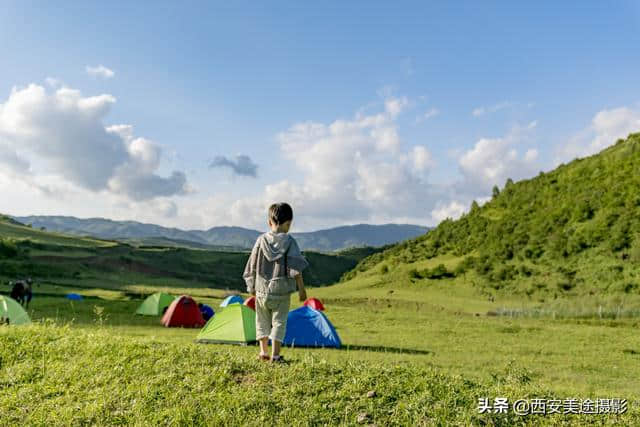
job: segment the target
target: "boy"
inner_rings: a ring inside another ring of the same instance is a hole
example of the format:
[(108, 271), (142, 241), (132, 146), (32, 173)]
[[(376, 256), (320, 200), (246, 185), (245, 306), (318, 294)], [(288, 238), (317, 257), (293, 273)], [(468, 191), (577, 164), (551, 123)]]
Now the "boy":
[[(308, 266), (308, 262), (302, 255), (296, 241), (288, 233), (293, 217), (292, 207), (286, 203), (277, 203), (270, 206), (268, 214), (268, 224), (271, 230), (258, 237), (244, 271), (243, 277), (247, 285), (247, 291), (256, 296), (256, 337), (260, 345), (259, 360), (270, 360), (274, 362), (285, 362), (279, 352), (285, 336), (287, 319), (290, 303), (290, 294), (298, 290), (300, 302), (307, 299), (301, 272)], [(268, 339), (272, 340), (272, 355), (268, 355)]]

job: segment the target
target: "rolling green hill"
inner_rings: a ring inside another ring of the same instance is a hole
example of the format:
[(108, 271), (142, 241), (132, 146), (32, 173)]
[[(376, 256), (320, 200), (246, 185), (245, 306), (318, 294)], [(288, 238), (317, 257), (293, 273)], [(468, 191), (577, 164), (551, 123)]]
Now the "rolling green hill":
[[(503, 189), (495, 188), (493, 198), (481, 207), (474, 201), (469, 212), (456, 221), (446, 220), (428, 234), (397, 245), (364, 259), (353, 272), (347, 273), (343, 279), (350, 279), (359, 274), (383, 276), (398, 266), (415, 263), (417, 268), (408, 271), (407, 283), (444, 280), (470, 283), (489, 293), (503, 292), (524, 295), (542, 300), (551, 296), (599, 295), (615, 293), (640, 293), (640, 134), (634, 134), (596, 155), (577, 160), (534, 178), (514, 183), (509, 179)], [(440, 258), (448, 260), (433, 268), (420, 269), (420, 262)]]
[[(163, 286), (244, 290), (245, 286), (241, 276), (248, 256), (248, 252), (239, 250), (232, 251), (212, 250), (206, 245), (191, 247), (177, 247), (174, 242), (161, 239), (153, 240), (154, 246), (134, 246), (126, 243), (95, 239), (49, 232), (22, 225), (6, 217), (0, 217), (0, 281), (8, 282), (17, 278), (31, 276), (38, 282), (77, 288), (126, 289), (134, 285)], [(304, 274), (306, 283), (312, 286), (322, 286), (336, 282), (342, 274), (354, 267), (359, 260), (377, 250), (373, 248), (357, 248), (342, 253), (328, 254), (305, 251), (311, 267)]]

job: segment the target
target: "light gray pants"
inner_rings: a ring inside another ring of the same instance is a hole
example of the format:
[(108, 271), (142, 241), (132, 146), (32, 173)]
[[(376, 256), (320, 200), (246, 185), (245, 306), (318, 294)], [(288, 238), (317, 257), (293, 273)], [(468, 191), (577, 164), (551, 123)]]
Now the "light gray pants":
[(256, 310), (256, 339), (259, 340), (262, 338), (268, 337), (273, 341), (283, 342), (286, 332), (287, 319), (290, 305), (290, 298), (288, 297), (281, 299), (267, 301), (265, 297), (257, 296), (255, 308)]

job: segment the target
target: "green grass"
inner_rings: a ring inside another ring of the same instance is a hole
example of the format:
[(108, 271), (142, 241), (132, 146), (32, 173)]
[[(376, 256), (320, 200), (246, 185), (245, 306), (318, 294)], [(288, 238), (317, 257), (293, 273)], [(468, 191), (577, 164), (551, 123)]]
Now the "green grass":
[(640, 422), (638, 411), (618, 416), (543, 416), (518, 417), (513, 414), (477, 414), (478, 397), (550, 398), (556, 395), (529, 380), (529, 373), (512, 365), (497, 370), (490, 381), (475, 381), (428, 367), (352, 360), (328, 361), (320, 354), (307, 352), (294, 355), (288, 366), (274, 366), (256, 361), (252, 354), (233, 347), (161, 342), (114, 334), (112, 330), (98, 326), (90, 332), (67, 326), (45, 324), (21, 328), (0, 328), (0, 359), (2, 363), (0, 374), (0, 424), (82, 425), (93, 424), (172, 425), (314, 425), (373, 423), (380, 425), (536, 425), (554, 422), (577, 425), (588, 424), (629, 425)]
[(0, 236), (6, 238), (10, 238), (18, 240), (28, 240), (34, 242), (45, 244), (61, 245), (75, 247), (84, 247), (89, 248), (114, 246), (115, 242), (106, 241), (90, 238), (71, 236), (63, 234), (42, 231), (10, 222), (0, 218)]
[[(409, 280), (407, 270), (454, 264), (458, 261), (452, 257), (397, 266), (384, 275), (384, 281), (373, 270), (334, 286), (310, 289), (309, 294), (321, 298), (344, 344), (344, 349), (285, 349), (285, 355), (294, 362), (286, 367), (272, 367), (255, 363), (256, 347), (193, 344), (198, 330), (163, 328), (158, 319), (133, 315), (140, 301), (135, 292), (77, 289), (90, 298), (72, 302), (60, 296), (35, 296), (29, 311), (37, 326), (25, 328), (0, 328), (1, 359), (0, 387), (9, 394), (0, 395), (0, 415), (18, 413), (37, 425), (51, 419), (54, 424), (109, 423), (174, 424), (242, 424), (247, 420), (239, 414), (252, 413), (250, 423), (259, 424), (273, 416), (276, 424), (355, 424), (359, 414), (368, 413), (367, 422), (379, 424), (496, 425), (564, 423), (568, 425), (601, 424), (634, 425), (640, 422), (638, 389), (640, 342), (638, 317), (613, 318), (541, 315), (495, 316), (486, 314), (504, 309), (534, 310), (540, 303), (499, 294), (490, 302), (479, 287), (458, 285), (454, 280)], [(620, 416), (546, 417), (483, 416), (477, 413), (477, 398), (502, 396), (514, 398), (627, 398), (630, 403), (629, 413)], [(218, 308), (225, 291), (193, 288), (197, 299)], [(558, 312), (571, 306), (571, 299), (555, 300)], [(140, 294), (158, 289), (154, 286), (138, 285)], [(377, 398), (366, 398), (369, 390), (376, 390)], [(69, 361), (62, 356), (75, 349)], [(179, 292), (184, 289), (167, 287), (167, 291)]]

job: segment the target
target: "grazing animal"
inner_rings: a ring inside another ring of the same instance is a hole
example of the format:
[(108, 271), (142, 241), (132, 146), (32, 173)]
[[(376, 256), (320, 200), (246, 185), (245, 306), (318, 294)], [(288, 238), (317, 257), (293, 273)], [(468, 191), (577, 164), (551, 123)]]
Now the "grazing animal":
[(10, 282), (10, 286), (12, 286), (11, 297), (26, 308), (28, 308), (29, 303), (32, 298), (32, 279), (28, 277), (28, 279), (15, 282)]

